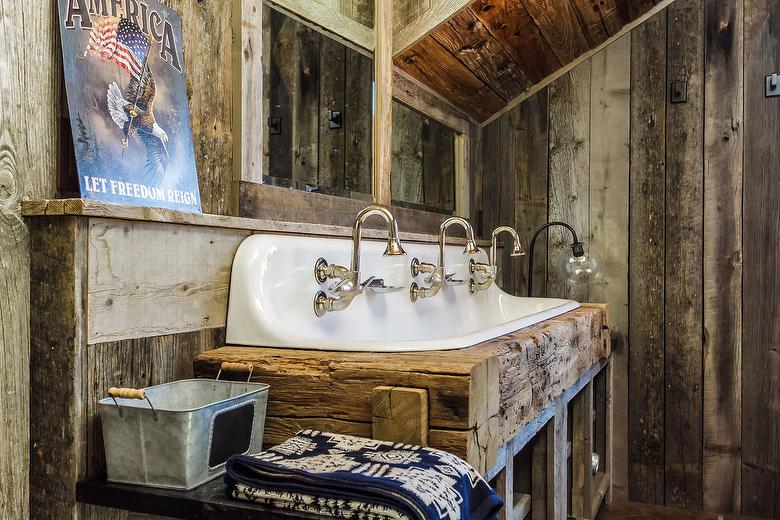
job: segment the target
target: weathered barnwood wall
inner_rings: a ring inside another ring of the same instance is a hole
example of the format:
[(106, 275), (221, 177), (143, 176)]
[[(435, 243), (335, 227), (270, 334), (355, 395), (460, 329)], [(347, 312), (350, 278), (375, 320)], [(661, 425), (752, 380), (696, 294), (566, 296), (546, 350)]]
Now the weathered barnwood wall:
[[(67, 192), (68, 180), (58, 178), (66, 170), (69, 124), (59, 116), (62, 106), (60, 47), (55, 8), (50, 1), (33, 0), (28, 2), (5, 2), (0, 5), (0, 155), (0, 353), (0, 436), (0, 518), (24, 519), (36, 515), (36, 506), (30, 506), (28, 469), (31, 461), (41, 467), (47, 447), (29, 445), (30, 373), (30, 305), (38, 313), (43, 301), (30, 297), (30, 255), (46, 254), (38, 249), (30, 250), (28, 227), (19, 215), (21, 200), (52, 198)], [(204, 211), (225, 214), (237, 203), (237, 194), (231, 186), (232, 146), (231, 19), (225, 13), (223, 2), (212, 0), (200, 1), (173, 0), (166, 2), (183, 13), (185, 64), (192, 116), (193, 132)], [(207, 346), (203, 341), (190, 339), (186, 350), (174, 348), (179, 340), (163, 337), (143, 344), (131, 341), (102, 343), (99, 350), (112, 360), (137, 359), (147, 350), (152, 357), (141, 372), (131, 376), (138, 384), (166, 378), (186, 376), (190, 369), (187, 360)], [(117, 370), (108, 365), (94, 368), (96, 378)], [(56, 457), (47, 467), (55, 472), (62, 459)], [(43, 384), (50, 384), (56, 372), (52, 368)], [(32, 406), (39, 407), (41, 403), (33, 401)], [(56, 300), (53, 309), (62, 303)]]
[[(780, 190), (775, 165), (780, 128), (780, 100), (764, 97), (764, 76), (780, 69), (780, 3), (760, 0), (680, 0), (483, 130), (476, 214), (484, 234), (500, 223), (515, 223), (526, 245), (534, 228), (557, 217), (571, 222), (601, 262), (602, 278), (589, 287), (572, 290), (561, 281), (560, 256), (569, 237), (551, 231), (548, 243), (537, 244), (534, 293), (552, 296), (572, 296), (609, 303), (614, 341), (616, 491), (632, 500), (769, 517), (780, 516), (780, 366), (776, 294), (780, 284), (776, 249), (780, 223), (777, 201)], [(503, 258), (505, 287), (524, 293), (526, 289), (525, 263)], [(670, 103), (671, 82), (687, 81), (687, 103)]]

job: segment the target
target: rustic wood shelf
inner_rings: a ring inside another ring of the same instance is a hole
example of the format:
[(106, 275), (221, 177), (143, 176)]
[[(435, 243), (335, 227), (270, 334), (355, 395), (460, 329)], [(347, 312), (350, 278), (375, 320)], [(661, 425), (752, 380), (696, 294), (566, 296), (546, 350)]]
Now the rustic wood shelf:
[(225, 494), (225, 485), (222, 478), (217, 478), (190, 491), (180, 491), (130, 485), (108, 483), (103, 476), (78, 482), (76, 489), (77, 500), (81, 503), (123, 510), (148, 515), (187, 520), (212, 520), (216, 518), (229, 518), (233, 520), (275, 520), (304, 519), (319, 520), (326, 517), (302, 513), (295, 513), (230, 498)]
[[(228, 216), (202, 213), (193, 213), (167, 209), (109, 203), (90, 199), (73, 198), (26, 201), (22, 203), (22, 215), (29, 218), (70, 216), (160, 223), (212, 228), (219, 228), (259, 233), (286, 234), (352, 238), (352, 230), (350, 226), (329, 225), (325, 224)], [(438, 243), (438, 234), (401, 231), (400, 236), (402, 241), (425, 243)], [(382, 239), (386, 237), (386, 230), (373, 221), (368, 221), (363, 231), (363, 237), (371, 239)], [(455, 236), (447, 239), (450, 244), (465, 244), (465, 238)], [(480, 246), (487, 247), (491, 246), (490, 240), (477, 240)], [(292, 190), (282, 190), (289, 192), (290, 197), (302, 195)], [(355, 201), (355, 215), (359, 210), (361, 202)], [(262, 186), (276, 191), (282, 188)], [(400, 224), (403, 229), (403, 218), (399, 216)], [(417, 212), (400, 208), (399, 211)]]

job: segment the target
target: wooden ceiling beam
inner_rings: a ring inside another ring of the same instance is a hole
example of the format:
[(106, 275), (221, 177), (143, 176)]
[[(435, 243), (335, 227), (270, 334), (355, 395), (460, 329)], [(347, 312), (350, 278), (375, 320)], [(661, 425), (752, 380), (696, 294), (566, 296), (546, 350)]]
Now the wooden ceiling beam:
[(393, 48), (393, 55), (396, 56), (418, 43), (437, 27), (448, 20), (457, 13), (468, 6), (474, 0), (431, 0), (431, 4), (429, 8), (407, 25), (400, 30), (394, 35)]
[(330, 37), (350, 47), (363, 52), (373, 52), (375, 44), (375, 34), (373, 29), (360, 23), (332, 8), (310, 0), (264, 0), (271, 6), (296, 20), (323, 31)]

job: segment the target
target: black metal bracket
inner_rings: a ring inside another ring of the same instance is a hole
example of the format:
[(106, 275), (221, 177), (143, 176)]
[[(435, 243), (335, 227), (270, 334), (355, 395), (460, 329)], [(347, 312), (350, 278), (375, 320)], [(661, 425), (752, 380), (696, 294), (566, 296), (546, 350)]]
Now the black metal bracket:
[(281, 135), (281, 118), (269, 117), (267, 123), (270, 130), (270, 135)]
[(685, 103), (687, 102), (687, 86), (688, 86), (686, 81), (674, 81), (671, 85), (670, 101), (672, 104)]
[(340, 129), (342, 126), (342, 111), (329, 111), (328, 114), (329, 129)]
[(776, 97), (780, 96), (780, 74), (774, 73), (766, 76), (765, 91), (765, 97)]

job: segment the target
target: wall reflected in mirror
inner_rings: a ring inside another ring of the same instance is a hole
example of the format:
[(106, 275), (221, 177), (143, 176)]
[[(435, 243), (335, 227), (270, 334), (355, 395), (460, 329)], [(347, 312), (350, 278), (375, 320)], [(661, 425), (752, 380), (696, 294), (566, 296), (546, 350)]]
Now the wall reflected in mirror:
[[(266, 123), (264, 136), (266, 153), (263, 180), (267, 184), (356, 199), (371, 200), (371, 153), (373, 77), (373, 61), (371, 57), (340, 42), (266, 5), (264, 9), (264, 86)], [(393, 103), (393, 142), (392, 195), (394, 204), (448, 214), (455, 212), (455, 149), (456, 131), (398, 102)]]

